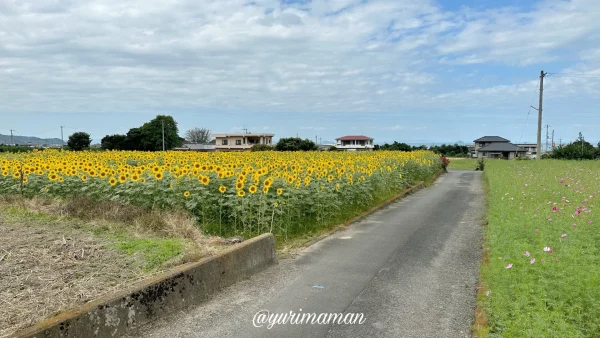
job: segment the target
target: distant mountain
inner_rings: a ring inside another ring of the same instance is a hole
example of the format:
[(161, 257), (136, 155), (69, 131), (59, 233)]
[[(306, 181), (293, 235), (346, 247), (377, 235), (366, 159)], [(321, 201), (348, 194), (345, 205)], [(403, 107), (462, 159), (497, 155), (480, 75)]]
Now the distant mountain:
[[(22, 145), (32, 144), (33, 145), (59, 145), (63, 144), (62, 140), (57, 138), (41, 138), (29, 136), (21, 136), (13, 135), (13, 141), (15, 144)], [(0, 134), (0, 144), (11, 144), (11, 136), (9, 135)]]

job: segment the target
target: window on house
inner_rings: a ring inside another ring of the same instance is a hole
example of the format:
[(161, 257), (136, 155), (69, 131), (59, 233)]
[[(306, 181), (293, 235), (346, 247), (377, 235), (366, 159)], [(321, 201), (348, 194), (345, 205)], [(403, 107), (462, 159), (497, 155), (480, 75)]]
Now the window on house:
[(236, 140), (236, 145), (241, 145), (242, 143), (242, 141), (240, 140)]
[(222, 145), (228, 145), (228, 140), (224, 139), (226, 140), (222, 140)]

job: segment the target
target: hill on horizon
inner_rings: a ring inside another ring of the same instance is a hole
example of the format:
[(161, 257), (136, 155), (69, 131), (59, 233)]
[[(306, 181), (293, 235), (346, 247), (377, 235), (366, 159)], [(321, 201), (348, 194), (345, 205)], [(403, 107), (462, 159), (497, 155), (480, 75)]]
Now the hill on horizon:
[[(59, 144), (57, 145), (63, 144), (63, 140), (56, 138), (41, 138), (30, 136), (23, 136), (13, 135), (13, 140), (15, 144), (20, 145), (26, 145), (30, 144), (37, 145), (52, 145)], [(11, 136), (9, 135), (0, 134), (0, 144), (11, 144)]]

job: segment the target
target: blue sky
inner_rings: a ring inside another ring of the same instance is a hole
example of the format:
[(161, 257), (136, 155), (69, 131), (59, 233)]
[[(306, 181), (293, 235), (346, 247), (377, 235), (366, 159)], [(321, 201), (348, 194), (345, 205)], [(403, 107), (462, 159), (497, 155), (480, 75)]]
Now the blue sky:
[(160, 0), (104, 1), (68, 0), (0, 2), (0, 133), (47, 137), (60, 137), (60, 125), (65, 126), (65, 135), (81, 130), (90, 132), (96, 143), (106, 134), (123, 133), (162, 113), (174, 116), (181, 132), (194, 127), (207, 127), (215, 133), (239, 131), (246, 126), (251, 132), (272, 132), (278, 137), (293, 136), (331, 140), (347, 134), (364, 134), (375, 138), (376, 142), (469, 142), (483, 135), (499, 135), (516, 142), (536, 142), (537, 112), (528, 107), (536, 104), (539, 70), (553, 73), (545, 79), (544, 124), (555, 130), (555, 139), (574, 140), (580, 131), (593, 143), (600, 141), (600, 19), (600, 0), (487, 1), (381, 0), (282, 1), (268, 0)]

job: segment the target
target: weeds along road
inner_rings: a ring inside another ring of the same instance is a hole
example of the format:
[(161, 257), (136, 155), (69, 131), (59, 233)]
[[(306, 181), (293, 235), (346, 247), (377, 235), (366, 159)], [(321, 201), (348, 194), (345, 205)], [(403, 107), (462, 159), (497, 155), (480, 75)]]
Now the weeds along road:
[[(200, 306), (177, 313), (149, 325), (135, 333), (141, 337), (428, 337), (470, 337), (470, 327), (473, 321), (482, 241), (481, 221), (484, 214), (484, 194), (481, 173), (473, 171), (452, 171), (439, 178), (433, 186), (406, 197), (349, 228), (311, 246), (293, 258), (281, 259), (278, 264), (223, 291)], [(364, 323), (360, 325), (330, 324), (277, 324), (268, 329), (269, 324), (252, 323), (256, 313), (264, 309), (273, 314), (303, 313), (308, 314), (350, 313), (363, 314)]]

